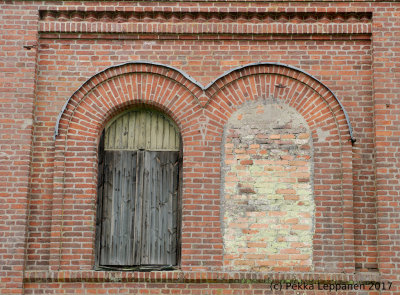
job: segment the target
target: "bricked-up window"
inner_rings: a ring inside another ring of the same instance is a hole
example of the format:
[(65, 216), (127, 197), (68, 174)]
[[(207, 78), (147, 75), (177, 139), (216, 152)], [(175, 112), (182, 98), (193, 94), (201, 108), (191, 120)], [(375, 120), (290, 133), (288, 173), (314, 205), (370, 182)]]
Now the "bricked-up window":
[(165, 269), (165, 266), (174, 266), (178, 264), (179, 244), (179, 232), (180, 224), (178, 192), (180, 153), (180, 138), (178, 128), (170, 119), (160, 112), (149, 109), (133, 109), (123, 113), (111, 121), (106, 127), (101, 138), (99, 147), (98, 186), (98, 201), (96, 231), (96, 266), (101, 267), (138, 269), (147, 268), (158, 268)]
[(312, 271), (312, 264), (314, 211), (315, 209), (313, 193), (312, 170), (313, 153), (311, 131), (305, 119), (293, 108), (287, 104), (269, 99), (245, 102), (232, 114), (226, 125), (224, 134), (223, 195), (222, 199), (224, 228), (223, 232), (225, 269), (229, 271)]

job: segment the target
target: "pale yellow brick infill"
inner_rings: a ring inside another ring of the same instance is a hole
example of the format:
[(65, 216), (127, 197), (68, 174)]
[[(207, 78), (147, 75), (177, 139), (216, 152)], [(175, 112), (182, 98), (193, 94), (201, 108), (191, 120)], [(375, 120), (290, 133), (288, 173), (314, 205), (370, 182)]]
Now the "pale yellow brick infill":
[(226, 270), (266, 271), (281, 270), (312, 269), (312, 246), (314, 210), (312, 175), (312, 146), (309, 128), (302, 117), (289, 106), (263, 101), (247, 103), (234, 113), (228, 123), (225, 130), (224, 163), (223, 217), (224, 227), (224, 261)]

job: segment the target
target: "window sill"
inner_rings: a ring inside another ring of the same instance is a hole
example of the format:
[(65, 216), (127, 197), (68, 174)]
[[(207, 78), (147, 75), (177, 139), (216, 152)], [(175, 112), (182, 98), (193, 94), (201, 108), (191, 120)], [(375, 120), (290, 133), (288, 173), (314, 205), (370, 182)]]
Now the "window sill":
[(101, 266), (95, 267), (94, 271), (107, 271), (136, 272), (142, 272), (163, 271), (174, 271), (179, 270), (179, 267), (170, 265), (143, 265), (141, 266), (133, 266), (121, 267), (105, 266)]

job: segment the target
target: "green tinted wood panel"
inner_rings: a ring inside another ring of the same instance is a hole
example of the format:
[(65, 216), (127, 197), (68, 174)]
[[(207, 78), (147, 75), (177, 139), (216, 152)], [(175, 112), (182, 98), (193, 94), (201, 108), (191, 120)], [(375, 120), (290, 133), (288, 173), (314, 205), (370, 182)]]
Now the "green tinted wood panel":
[(105, 131), (105, 150), (138, 150), (142, 149), (156, 151), (163, 151), (167, 150), (171, 151), (175, 151), (179, 150), (180, 144), (180, 140), (178, 128), (171, 120), (161, 113), (150, 109), (135, 109), (123, 113), (107, 125)]

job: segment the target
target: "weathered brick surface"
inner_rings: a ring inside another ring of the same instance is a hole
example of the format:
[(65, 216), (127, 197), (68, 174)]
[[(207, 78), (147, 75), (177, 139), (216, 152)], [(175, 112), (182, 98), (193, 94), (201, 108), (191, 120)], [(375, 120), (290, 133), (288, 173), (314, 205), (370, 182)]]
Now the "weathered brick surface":
[(33, 109), (35, 89), (35, 72), (38, 34), (37, 30), (38, 20), (38, 12), (36, 6), (6, 3), (2, 1), (0, 5), (0, 126), (0, 239), (0, 294), (21, 294), (24, 263), (26, 229), (28, 213), (27, 209), (28, 204), (30, 165), (30, 156), (32, 144)]
[(378, 268), (384, 279), (396, 281), (396, 285), (393, 291), (400, 292), (400, 276), (399, 259), (400, 233), (399, 228), (400, 206), (399, 202), (400, 182), (399, 172), (400, 166), (399, 149), (400, 125), (399, 114), (400, 100), (399, 89), (400, 74), (399, 70), (400, 62), (400, 37), (398, 33), (400, 26), (400, 20), (397, 16), (400, 12), (400, 5), (389, 5), (375, 14), (374, 23), (375, 30), (373, 34), (374, 58), (373, 66), (374, 72), (374, 108), (375, 122), (374, 127), (375, 135), (376, 179), (378, 242), (379, 263)]
[(304, 119), (293, 109), (270, 98), (266, 98), (249, 103), (244, 103), (231, 117), (226, 125), (224, 140), (223, 179), (222, 207), (224, 224), (224, 264), (226, 269), (252, 271), (310, 271), (312, 267), (312, 244), (314, 229), (314, 218), (315, 210), (312, 177), (312, 145), (310, 129)]
[[(22, 293), (23, 271), (42, 280), (58, 275), (61, 279), (50, 284), (27, 280), (25, 293), (112, 293), (122, 286), (124, 292), (169, 293), (218, 294), (270, 293), (258, 285), (222, 284), (181, 283), (177, 278), (170, 284), (139, 285), (132, 283), (84, 283), (80, 278), (92, 270), (96, 188), (96, 154), (98, 136), (106, 121), (119, 112), (138, 103), (145, 103), (167, 112), (180, 127), (184, 143), (184, 174), (182, 188), (182, 269), (186, 271), (222, 271), (225, 267), (223, 214), (221, 164), (224, 151), (223, 132), (232, 116), (246, 101), (275, 96), (280, 103), (291, 107), (308, 123), (313, 156), (303, 167), (311, 167), (314, 225), (308, 233), (312, 233), (311, 260), (305, 258), (307, 270), (326, 273), (325, 279), (335, 280), (335, 272), (356, 273), (394, 283), (392, 289), (381, 294), (397, 294), (399, 283), (399, 179), (398, 174), (399, 110), (399, 2), (366, 1), (321, 1), (317, 3), (260, 1), (198, 2), (120, 2), (2, 1), (0, 16), (1, 39), (0, 44), (1, 188), (0, 197), (0, 294)], [(279, 62), (290, 65), (315, 76), (334, 92), (346, 109), (357, 141), (351, 147), (343, 111), (326, 88), (303, 73), (283, 67), (259, 66), (248, 67), (216, 79), (231, 68), (255, 62)], [(134, 65), (121, 66), (90, 78), (110, 66), (137, 60), (145, 60), (176, 67), (204, 85), (218, 79), (205, 91), (190, 78), (164, 66)], [(53, 137), (58, 115), (71, 94), (71, 100), (61, 118), (58, 138)], [(63, 283), (64, 274), (55, 272), (58, 268), (73, 272), (73, 283)], [(251, 149), (241, 166), (256, 167)], [(244, 194), (254, 198), (248, 181), (241, 189)], [(307, 294), (326, 294), (328, 291), (303, 291)], [(301, 278), (303, 269), (290, 268)], [(287, 87), (277, 92), (275, 86), (280, 84)], [(255, 256), (248, 260), (255, 263), (260, 259)], [(255, 155), (262, 150), (253, 146)]]

